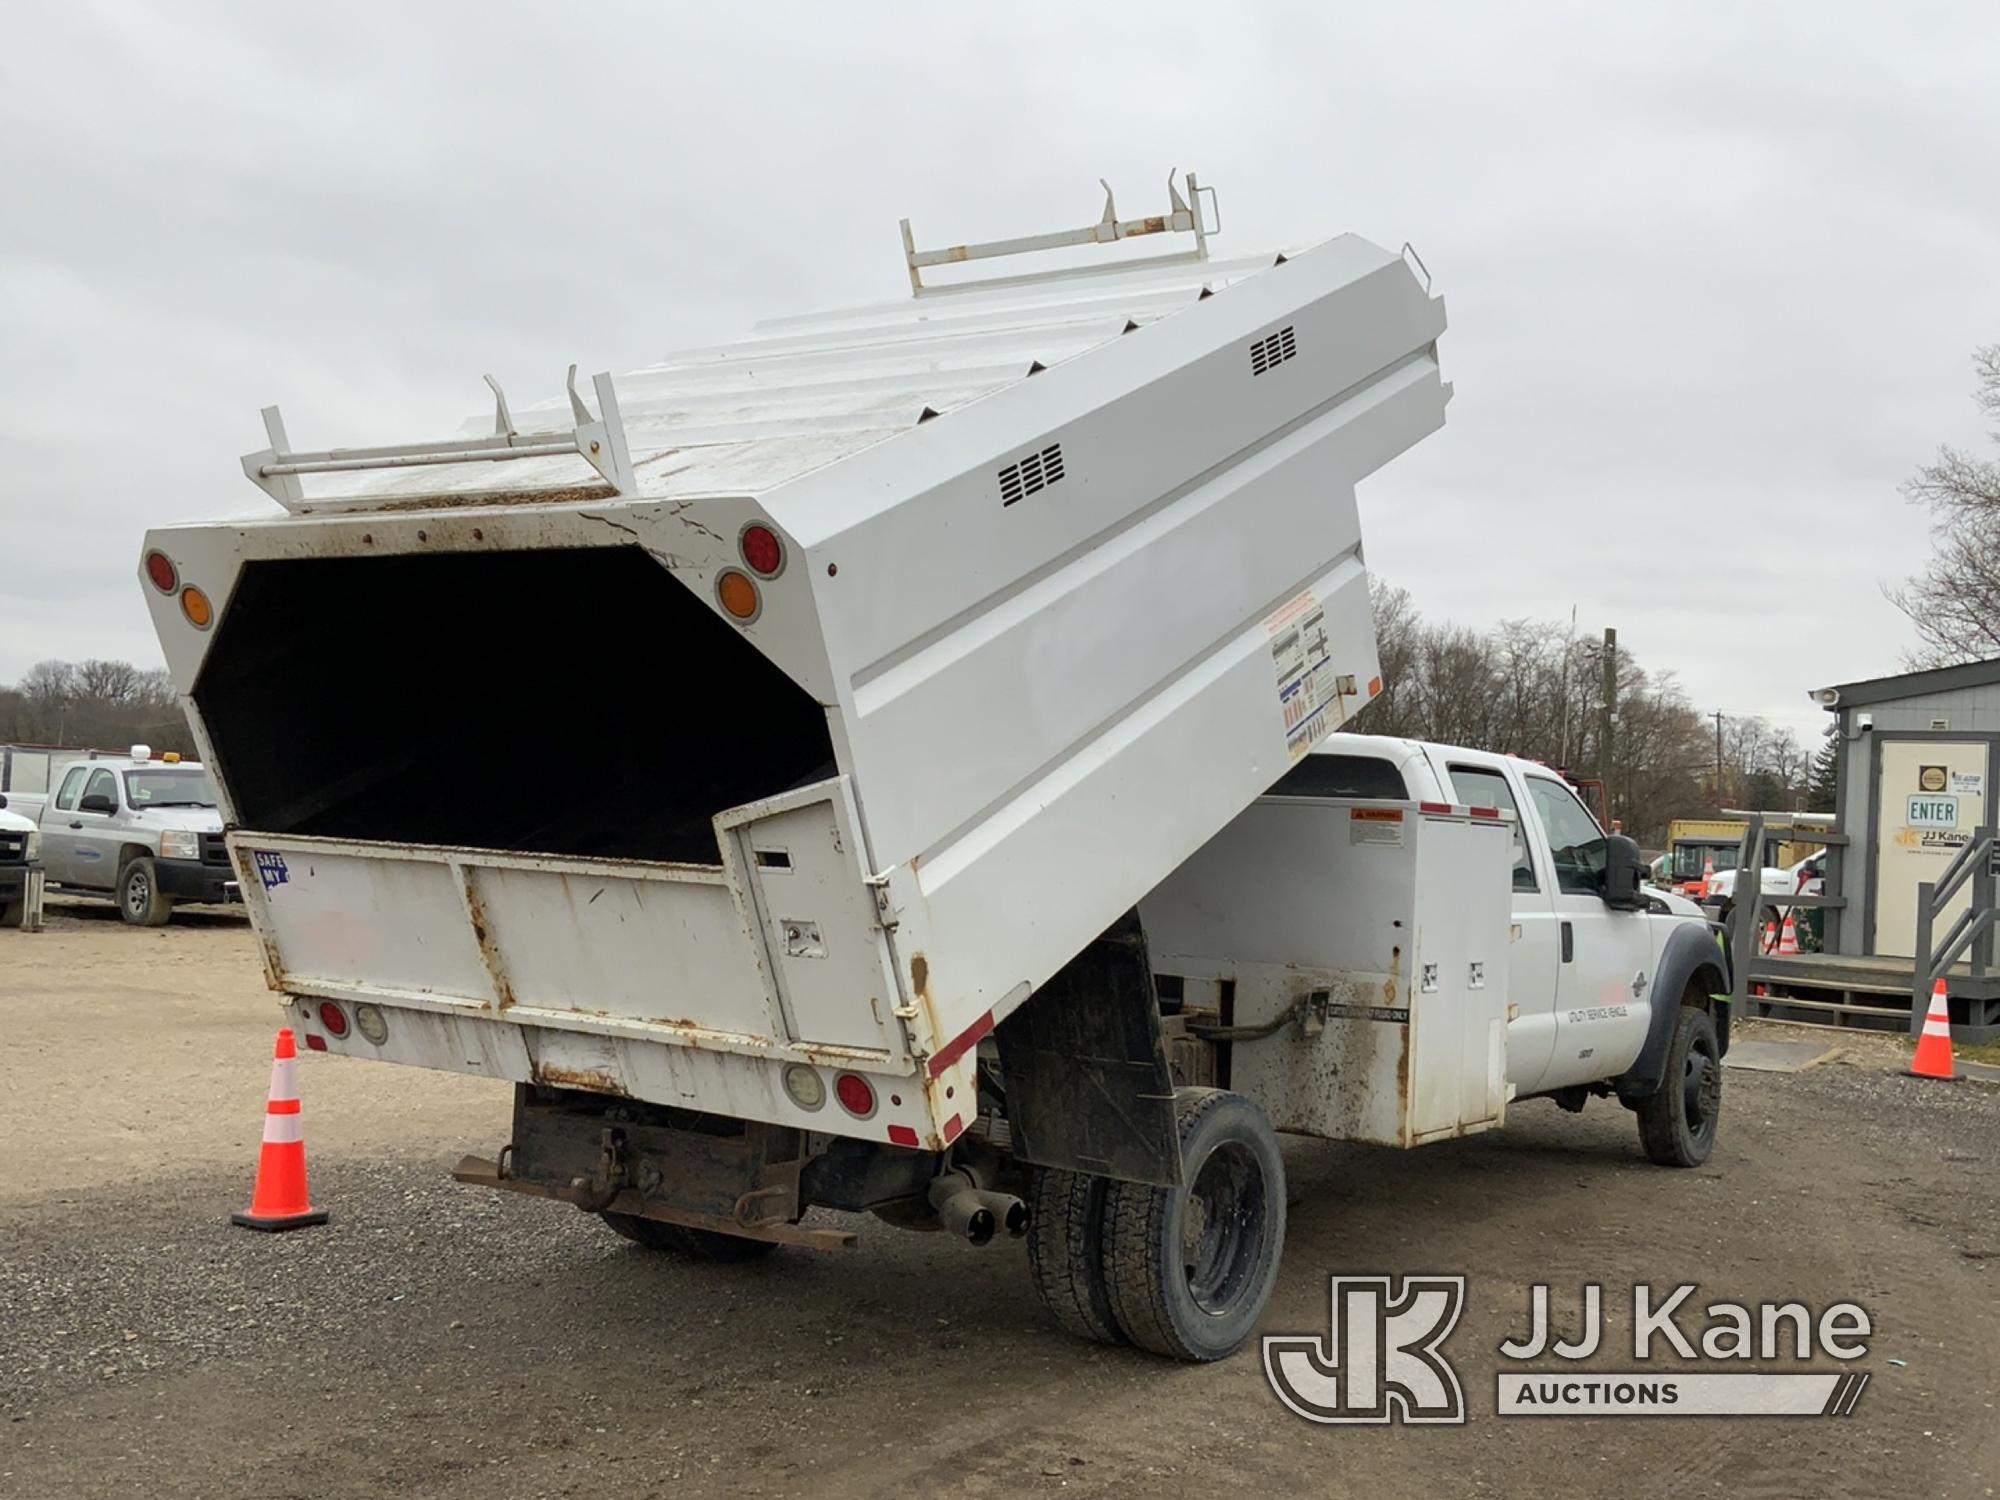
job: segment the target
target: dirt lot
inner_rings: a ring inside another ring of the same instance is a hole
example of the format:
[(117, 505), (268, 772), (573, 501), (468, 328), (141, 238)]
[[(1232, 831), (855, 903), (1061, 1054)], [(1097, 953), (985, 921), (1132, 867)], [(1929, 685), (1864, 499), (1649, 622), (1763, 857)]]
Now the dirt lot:
[[(1446, 1347), (1465, 1381), (1472, 1417), (1465, 1428), (1315, 1428), (1280, 1409), (1252, 1351), (1214, 1368), (1185, 1368), (1068, 1341), (1043, 1321), (1017, 1245), (980, 1249), (864, 1223), (863, 1248), (842, 1258), (786, 1251), (754, 1267), (691, 1267), (629, 1245), (573, 1210), (459, 1188), (444, 1173), (459, 1154), (503, 1139), (508, 1099), (494, 1083), (309, 1056), (301, 1069), (315, 1197), (336, 1214), (329, 1228), (266, 1238), (227, 1225), (248, 1197), (275, 1013), (240, 922), (199, 916), (156, 931), (124, 928), (108, 910), (62, 907), (43, 935), (0, 935), (0, 1496), (596, 1496), (1133, 1493), (1214, 1496), (1223, 1485), (1271, 1494), (1992, 1495), (1999, 1478), (2000, 1089), (1897, 1077), (1894, 1048), (1865, 1046), (1797, 1075), (1730, 1071), (1722, 1146), (1708, 1169), (1676, 1174), (1644, 1165), (1626, 1112), (1600, 1103), (1574, 1118), (1543, 1102), (1520, 1106), (1507, 1132), (1408, 1154), (1290, 1142), (1292, 1229), (1268, 1330), (1324, 1333), (1329, 1272), (1465, 1272), (1472, 1280), (1467, 1316)], [(1624, 1287), (1698, 1280), (1709, 1298), (1862, 1302), (1875, 1318), (1866, 1397), (1847, 1420), (1504, 1419), (1493, 1416), (1498, 1341), (1523, 1329), (1528, 1283), (1553, 1282), (1563, 1323), (1585, 1281), (1607, 1286), (1609, 1368), (1631, 1368)]]

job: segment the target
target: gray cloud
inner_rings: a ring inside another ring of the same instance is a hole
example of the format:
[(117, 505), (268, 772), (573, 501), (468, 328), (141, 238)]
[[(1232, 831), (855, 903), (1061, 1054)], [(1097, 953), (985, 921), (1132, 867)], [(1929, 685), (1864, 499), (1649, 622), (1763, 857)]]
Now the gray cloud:
[(1806, 687), (1893, 668), (1908, 631), (1877, 590), (1921, 561), (1924, 528), (1894, 488), (1941, 441), (1977, 444), (1968, 351), (2000, 334), (2000, 25), (1991, 6), (1487, 7), (863, 7), (131, 6), (47, 6), (11, 18), (0, 91), (0, 681), (43, 655), (157, 657), (132, 571), (146, 524), (263, 508), (234, 459), (262, 442), (257, 407), (282, 400), (294, 440), (310, 445), (444, 435), (482, 404), (478, 375), (491, 369), (521, 402), (554, 394), (566, 363), (625, 369), (767, 316), (898, 294), (897, 217), (940, 239), (1010, 234), (1094, 217), (1101, 173), (1132, 212), (1158, 199), (1168, 166), (1195, 167), (1221, 188), (1230, 251), (1354, 230), (1386, 243), (1416, 242), (1450, 302), (1451, 425), (1364, 490), (1372, 564), (1434, 614), (1473, 623), (1523, 616), (1612, 624), (1648, 665), (1677, 671), (1702, 706), (1778, 715), (1810, 731)]

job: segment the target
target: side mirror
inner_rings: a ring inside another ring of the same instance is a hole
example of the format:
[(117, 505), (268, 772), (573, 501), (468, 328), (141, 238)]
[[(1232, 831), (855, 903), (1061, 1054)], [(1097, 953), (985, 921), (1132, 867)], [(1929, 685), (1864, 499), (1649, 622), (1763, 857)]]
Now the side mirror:
[(117, 810), (114, 798), (101, 793), (83, 795), (78, 805), (80, 811), (107, 814), (115, 814)]
[(1642, 891), (1644, 868), (1639, 847), (1633, 839), (1621, 834), (1611, 834), (1606, 837), (1605, 861), (1602, 894), (1606, 905), (1616, 910), (1644, 910), (1649, 900)]

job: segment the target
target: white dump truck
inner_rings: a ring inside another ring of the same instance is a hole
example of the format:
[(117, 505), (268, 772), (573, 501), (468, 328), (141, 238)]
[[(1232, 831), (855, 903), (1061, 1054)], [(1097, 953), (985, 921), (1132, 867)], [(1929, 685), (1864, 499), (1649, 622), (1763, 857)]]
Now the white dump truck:
[[(512, 1137), (496, 1159), (461, 1162), (461, 1180), (574, 1202), (641, 1244), (717, 1259), (856, 1240), (825, 1208), (986, 1240), (1026, 1232), (1037, 1288), (1064, 1327), (1186, 1359), (1220, 1358), (1250, 1334), (1274, 1284), (1286, 1201), (1273, 1127), (1408, 1146), (1500, 1123), (1511, 1086), (1509, 826), (1485, 798), (1261, 798), (1380, 690), (1354, 485), (1444, 422), (1443, 309), (1413, 259), (1348, 235), (1294, 253), (1212, 258), (1213, 197), (1189, 175), (1157, 217), (1120, 218), (1026, 239), (922, 250), (905, 224), (906, 299), (761, 324), (743, 341), (685, 351), (544, 408), (496, 411), (451, 441), (311, 452), (293, 447), (275, 407), (244, 471), (277, 502), (268, 517), (152, 531), (138, 573), (217, 790), (269, 977), (310, 1049), (506, 1079), (517, 1085)], [(1620, 1009), (1629, 1056), (1549, 1075), (1659, 1109), (1692, 1095), (1667, 1077), (1682, 1004), (1726, 986), (1653, 957), (1576, 1010)], [(1559, 853), (1597, 885), (1589, 900), (1647, 919), (1628, 840)], [(941, 284), (938, 269), (1095, 244), (1114, 260)], [(1566, 993), (1537, 969), (1536, 1046)], [(1121, 241), (1184, 234), (1187, 249), (1133, 257)]]

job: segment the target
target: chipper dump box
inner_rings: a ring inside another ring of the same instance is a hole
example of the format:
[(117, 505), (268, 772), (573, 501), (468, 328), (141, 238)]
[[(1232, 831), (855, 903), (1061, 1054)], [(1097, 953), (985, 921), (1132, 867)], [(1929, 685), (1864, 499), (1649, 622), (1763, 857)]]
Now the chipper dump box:
[[(277, 503), (258, 519), (151, 531), (139, 570), (172, 671), (216, 780), (269, 978), (319, 1050), (496, 1077), (706, 1116), (940, 1153), (976, 1119), (978, 1043), (1117, 924), (1147, 893), (1380, 689), (1354, 485), (1444, 422), (1437, 349), (1445, 311), (1404, 256), (1348, 234), (1297, 252), (1211, 259), (1203, 196), (1175, 193), (1171, 213), (1021, 241), (924, 251), (905, 233), (912, 294), (895, 301), (761, 323), (740, 341), (681, 352), (558, 401), (478, 419), (454, 442), (312, 452), (293, 449), (274, 407), (246, 471)], [(925, 270), (1024, 250), (1190, 232), (1193, 249), (939, 286)]]

